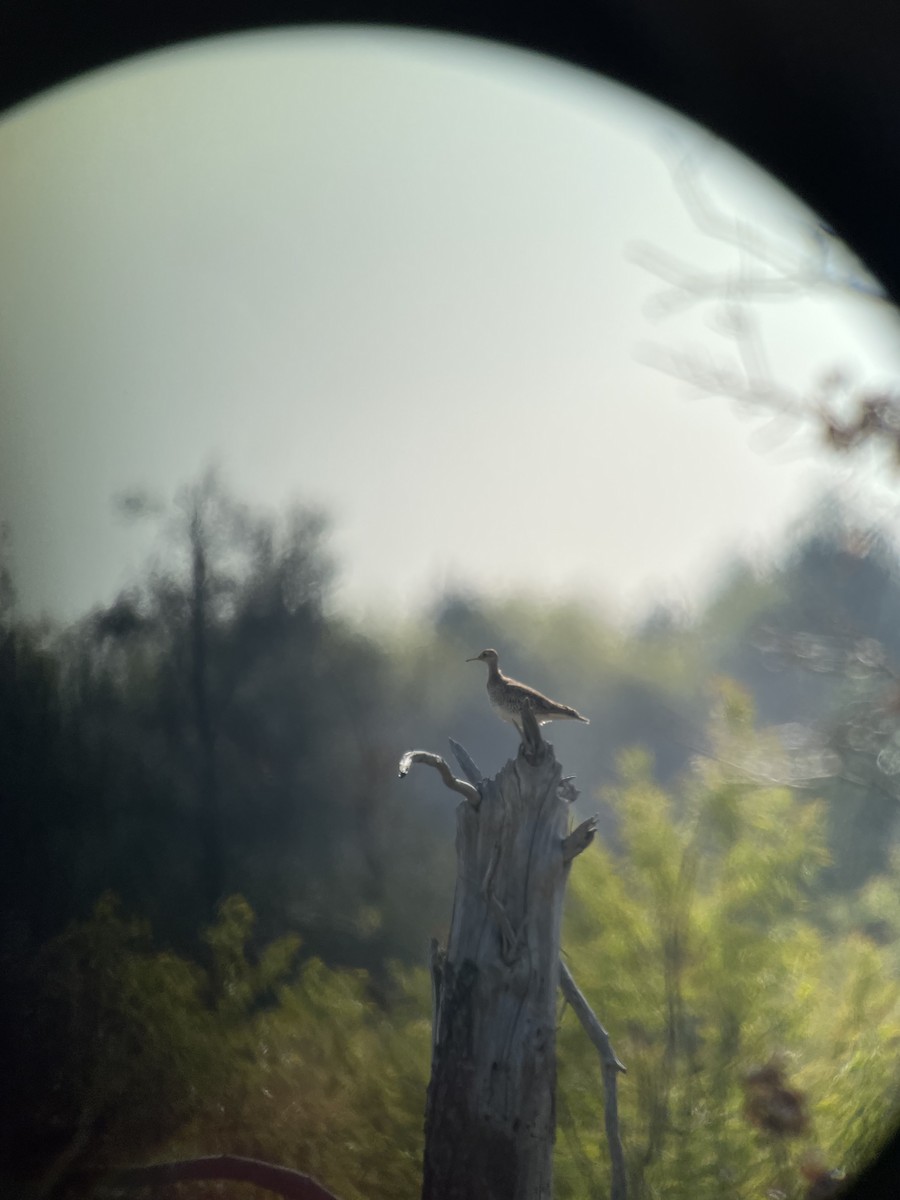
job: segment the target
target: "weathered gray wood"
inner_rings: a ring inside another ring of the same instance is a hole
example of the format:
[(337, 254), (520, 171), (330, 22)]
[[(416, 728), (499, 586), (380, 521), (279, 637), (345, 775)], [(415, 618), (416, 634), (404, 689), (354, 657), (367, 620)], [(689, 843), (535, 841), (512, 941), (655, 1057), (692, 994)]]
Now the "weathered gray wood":
[(480, 770), (471, 758), (467, 751), (457, 742), (450, 737), (449, 743), (460, 767), (470, 783), (477, 787), (482, 782), (483, 776)]
[(579, 854), (583, 852), (591, 843), (595, 835), (599, 815), (595, 815), (583, 822), (578, 826), (564, 839), (563, 846), (564, 861), (568, 864)]
[(463, 804), (457, 810), (457, 885), (446, 955), (431, 958), (436, 1017), (431, 1081), (427, 1099), (423, 1200), (550, 1200), (552, 1192), (552, 1154), (555, 1131), (555, 1037), (561, 915), (568, 865), (563, 850), (570, 814), (569, 795), (551, 747), (544, 743), (532, 714), (526, 714), (524, 746), (495, 778), (480, 782), (481, 805)]
[(480, 803), (480, 795), (478, 789), (471, 784), (454, 777), (448, 765), (442, 757), (432, 752), (421, 750), (413, 750), (405, 753), (399, 763), (399, 778), (405, 777), (414, 763), (422, 763), (438, 770), (446, 786), (464, 796), (470, 804), (477, 808)]

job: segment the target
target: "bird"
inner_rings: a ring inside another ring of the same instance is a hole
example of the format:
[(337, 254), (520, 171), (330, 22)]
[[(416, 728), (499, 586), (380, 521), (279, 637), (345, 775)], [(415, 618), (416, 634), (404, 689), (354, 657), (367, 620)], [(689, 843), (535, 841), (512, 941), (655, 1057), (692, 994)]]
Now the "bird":
[(554, 720), (577, 720), (589, 725), (589, 720), (572, 707), (556, 702), (540, 692), (503, 674), (499, 666), (499, 655), (495, 649), (484, 649), (477, 655), (465, 661), (484, 661), (488, 667), (487, 692), (493, 710), (501, 719), (514, 725), (524, 739), (522, 712), (526, 705), (530, 707), (538, 724), (542, 725)]

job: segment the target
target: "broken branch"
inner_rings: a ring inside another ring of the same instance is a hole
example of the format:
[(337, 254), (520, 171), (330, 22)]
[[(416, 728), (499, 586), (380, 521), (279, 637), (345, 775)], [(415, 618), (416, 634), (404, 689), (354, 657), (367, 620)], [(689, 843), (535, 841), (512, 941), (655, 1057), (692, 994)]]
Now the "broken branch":
[(576, 827), (562, 842), (564, 864), (568, 864), (591, 844), (595, 836), (599, 814), (595, 814)]
[(99, 1190), (127, 1191), (150, 1188), (157, 1190), (187, 1180), (200, 1181), (223, 1180), (246, 1182), (290, 1200), (336, 1200), (335, 1196), (308, 1176), (288, 1168), (253, 1159), (226, 1155), (190, 1159), (118, 1170), (102, 1175), (98, 1172), (92, 1181)]
[(612, 1200), (625, 1200), (627, 1189), (624, 1154), (618, 1120), (617, 1085), (617, 1073), (626, 1073), (626, 1068), (616, 1056), (607, 1032), (597, 1018), (564, 962), (560, 960), (560, 989), (581, 1023), (588, 1037), (598, 1051), (604, 1084), (604, 1115), (606, 1136), (610, 1154), (612, 1182), (610, 1196)]
[(450, 747), (460, 766), (470, 783), (477, 787), (483, 781), (483, 775), (464, 747), (453, 739), (449, 738)]
[(471, 805), (476, 808), (480, 805), (481, 798), (476, 786), (454, 777), (448, 765), (442, 757), (432, 752), (421, 750), (412, 750), (403, 755), (399, 764), (399, 777), (403, 778), (408, 774), (412, 763), (422, 763), (430, 766), (438, 771), (445, 785), (451, 790), (455, 791), (464, 796)]

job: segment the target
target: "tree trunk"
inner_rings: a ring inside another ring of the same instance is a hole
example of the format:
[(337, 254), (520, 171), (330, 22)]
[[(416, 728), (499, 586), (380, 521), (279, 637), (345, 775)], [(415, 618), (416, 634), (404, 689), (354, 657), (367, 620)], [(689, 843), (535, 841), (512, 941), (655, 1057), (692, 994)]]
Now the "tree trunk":
[(555, 1034), (562, 904), (569, 863), (580, 849), (567, 840), (571, 800), (575, 795), (532, 719), (526, 723), (526, 743), (495, 779), (481, 781), (464, 754), (463, 767), (477, 785), (458, 810), (457, 851), (458, 873), (448, 947), (433, 960), (435, 1015), (432, 1071), (426, 1106), (423, 1200), (551, 1200), (555, 1125)]

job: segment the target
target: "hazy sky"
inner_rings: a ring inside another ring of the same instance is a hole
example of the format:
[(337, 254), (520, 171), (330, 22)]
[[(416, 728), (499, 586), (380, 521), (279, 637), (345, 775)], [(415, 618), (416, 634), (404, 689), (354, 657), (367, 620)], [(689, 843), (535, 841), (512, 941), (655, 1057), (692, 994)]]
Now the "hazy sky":
[[(215, 461), (243, 498), (277, 506), (296, 498), (324, 505), (333, 514), (343, 602), (355, 608), (414, 605), (446, 585), (557, 592), (576, 587), (621, 606), (692, 597), (733, 548), (760, 553), (830, 476), (822, 459), (764, 449), (727, 401), (701, 397), (639, 361), (643, 343), (718, 345), (696, 316), (652, 325), (644, 306), (660, 285), (628, 256), (634, 241), (652, 242), (701, 265), (717, 252), (695, 229), (670, 185), (674, 143), (695, 150), (718, 200), (789, 241), (808, 234), (810, 215), (734, 154), (673, 114), (594, 76), (547, 59), (456, 37), (383, 30), (326, 28), (220, 39), (142, 58), (93, 75), (23, 106), (0, 121), (0, 513), (11, 525), (22, 608), (69, 616), (115, 594), (141, 563), (147, 543), (112, 513), (112, 494), (140, 486), (168, 496)], [(778, 376), (800, 384), (839, 360), (877, 377), (900, 371), (893, 326), (866, 306), (811, 299), (769, 315)]]

